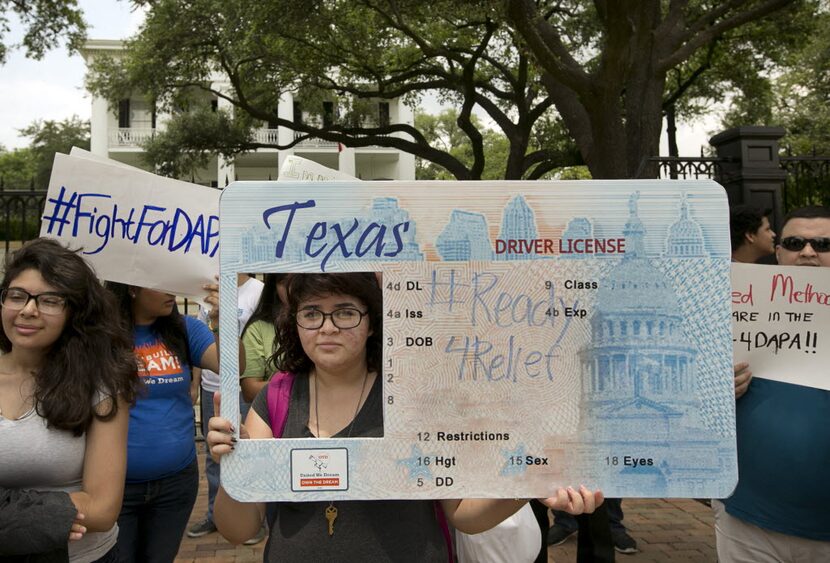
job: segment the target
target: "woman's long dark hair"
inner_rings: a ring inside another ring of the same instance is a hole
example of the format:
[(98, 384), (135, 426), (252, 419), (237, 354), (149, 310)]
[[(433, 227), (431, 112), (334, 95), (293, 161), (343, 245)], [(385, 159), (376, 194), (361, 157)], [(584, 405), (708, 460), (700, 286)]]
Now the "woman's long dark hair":
[(382, 360), (382, 305), (382, 292), (375, 273), (364, 273), (298, 274), (291, 274), (287, 281), (288, 306), (284, 307), (277, 324), (277, 338), (279, 346), (270, 360), (280, 371), (288, 371), (296, 374), (309, 373), (314, 364), (302, 348), (295, 317), (300, 303), (314, 297), (320, 297), (332, 294), (340, 294), (355, 297), (364, 302), (368, 309), (368, 316), (363, 322), (369, 321), (372, 332), (366, 343), (366, 354), (367, 366), (370, 371), (380, 372)]
[(289, 274), (279, 273), (270, 273), (264, 275), (264, 286), (258, 303), (253, 313), (246, 323), (242, 332), (242, 336), (252, 324), (257, 321), (265, 321), (276, 325), (280, 312), (283, 307), (278, 295), (277, 286), (286, 279)]
[[(174, 306), (172, 311), (169, 315), (158, 317), (153, 323), (150, 328), (168, 350), (177, 356), (182, 366), (191, 364), (190, 358), (187, 334), (184, 319), (179, 312), (177, 306)], [(106, 287), (115, 295), (123, 322), (132, 330), (135, 324), (132, 307), (133, 299), (130, 294), (130, 290), (140, 291), (142, 288), (114, 282), (107, 282)]]
[[(34, 399), (36, 411), (53, 428), (70, 431), (78, 437), (87, 431), (94, 419), (107, 421), (117, 414), (119, 397), (128, 403), (133, 404), (140, 384), (130, 335), (118, 318), (116, 301), (102, 286), (91, 268), (77, 253), (67, 249), (55, 240), (42, 238), (30, 241), (6, 259), (5, 271), (0, 290), (6, 289), (23, 272), (30, 269), (37, 270), (46, 282), (65, 297), (67, 321), (62, 332), (45, 356), (42, 367), (34, 373)], [(112, 399), (109, 410), (99, 415), (93, 401), (99, 393), (103, 397)], [(12, 349), (12, 343), (0, 327), (0, 349), (8, 354)]]

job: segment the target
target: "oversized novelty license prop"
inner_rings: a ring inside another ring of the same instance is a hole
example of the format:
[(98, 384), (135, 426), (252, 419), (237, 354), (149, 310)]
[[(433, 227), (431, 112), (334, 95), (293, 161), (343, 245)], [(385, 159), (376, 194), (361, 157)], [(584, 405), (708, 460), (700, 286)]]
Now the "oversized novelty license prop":
[[(243, 440), (223, 459), (222, 482), (233, 498), (248, 501), (413, 498), (537, 497), (550, 496), (559, 486), (584, 484), (612, 496), (727, 497), (736, 482), (727, 199), (715, 182), (643, 181), (572, 182), (428, 182), (236, 183), (225, 189), (221, 199), (221, 308), (235, 310), (237, 272), (381, 272), (383, 289), (383, 438)], [(221, 314), (222, 412), (238, 428), (238, 360), (235, 315)]]
[(219, 241), (218, 190), (161, 177), (120, 163), (109, 162), (82, 151), (73, 151), (73, 155), (56, 154), (41, 226), (41, 236), (56, 238), (72, 248), (82, 248), (82, 254), (93, 266), (100, 278), (160, 290), (187, 297), (203, 298), (205, 293), (201, 285), (212, 281), (219, 268), (218, 253)]
[(830, 390), (830, 378), (827, 373), (827, 367), (830, 362), (830, 348), (826, 344), (830, 327), (830, 269), (823, 268), (772, 266), (733, 263), (732, 268), (733, 343), (735, 362), (749, 362), (753, 376), (788, 383)]

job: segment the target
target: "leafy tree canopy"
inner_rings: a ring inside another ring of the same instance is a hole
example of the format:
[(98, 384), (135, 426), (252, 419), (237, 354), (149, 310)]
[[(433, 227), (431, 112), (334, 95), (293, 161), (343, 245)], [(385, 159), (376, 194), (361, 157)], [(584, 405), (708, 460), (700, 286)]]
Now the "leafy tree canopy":
[(830, 11), (825, 11), (816, 18), (816, 32), (810, 35), (810, 40), (804, 48), (790, 54), (796, 61), (775, 81), (772, 123), (784, 127), (788, 133), (782, 142), (791, 147), (795, 154), (805, 155), (811, 152), (826, 156), (830, 154)]
[(30, 148), (22, 148), (10, 151), (0, 150), (0, 181), (4, 188), (20, 189), (29, 188), (32, 184), (36, 171), (36, 165), (34, 156)]
[[(693, 105), (678, 103), (684, 94), (701, 106), (707, 98), (703, 90), (688, 93), (688, 78), (714, 67), (706, 58), (724, 57), (720, 67), (727, 73), (729, 57), (738, 54), (745, 62), (744, 72), (732, 72), (733, 88), (748, 88), (764, 70), (753, 62), (786, 49), (786, 41), (769, 43), (759, 31), (749, 47), (740, 47), (743, 34), (775, 17), (795, 29), (801, 20), (791, 15), (816, 3), (810, 0), (732, 0), (716, 3), (700, 0), (621, 2), (577, 0), (473, 0), (469, 2), (406, 0), (305, 1), (269, 0), (253, 3), (238, 0), (138, 0), (150, 7), (145, 24), (121, 60), (98, 61), (89, 87), (113, 100), (141, 91), (167, 109), (184, 108), (195, 89), (226, 100), (235, 109), (229, 117), (236, 132), (266, 122), (295, 129), (299, 133), (355, 147), (373, 145), (394, 147), (444, 168), (457, 179), (481, 178), (487, 165), (484, 131), (472, 121), (472, 108), (479, 108), (507, 142), (505, 178), (540, 177), (557, 166), (571, 164), (546, 143), (535, 149), (532, 140), (547, 123), (562, 123), (595, 178), (614, 178), (654, 174), (640, 164), (658, 153), (663, 111), (672, 91), (682, 89), (673, 101), (674, 111), (693, 112)], [(457, 126), (468, 138), (472, 161), (432, 145), (417, 127), (401, 123), (384, 124), (369, 109), (378, 100), (402, 99), (416, 108), (425, 92), (437, 93), (441, 100), (458, 108)], [(308, 111), (319, 111), (324, 100), (334, 104), (336, 120), (311, 119), (302, 124), (280, 117), (279, 100), (284, 91), (294, 94)], [(247, 142), (231, 147), (236, 152), (258, 148), (251, 134)], [(209, 150), (189, 137), (179, 139), (195, 151)], [(715, 76), (707, 85), (713, 92), (719, 81)], [(288, 149), (294, 142), (269, 145)]]
[[(438, 116), (416, 111), (415, 118), (415, 127), (421, 131), (430, 144), (448, 152), (463, 163), (471, 163), (473, 159), (472, 149), (468, 138), (458, 125), (458, 111), (454, 109), (445, 109)], [(547, 118), (540, 121), (531, 140), (532, 148), (548, 147), (549, 152), (559, 154), (558, 162), (581, 162), (580, 157), (560, 121)], [(509, 145), (503, 134), (481, 124), (481, 120), (474, 114), (470, 119), (477, 128), (482, 131), (485, 160), (486, 164), (481, 175), (481, 180), (496, 180), (505, 178), (504, 164), (507, 160)], [(441, 167), (422, 159), (416, 159), (416, 180), (453, 180), (452, 174)], [(541, 171), (538, 177), (546, 179), (559, 176), (562, 172), (562, 167), (557, 167), (550, 170)], [(572, 172), (564, 172), (570, 178)]]
[[(708, 114), (728, 100), (728, 110), (721, 123), (721, 129), (742, 125), (766, 124), (771, 122), (774, 101), (773, 88), (775, 78), (792, 66), (801, 64), (792, 54), (801, 50), (817, 29), (820, 21), (816, 18), (819, 2), (811, 0), (794, 3), (790, 8), (772, 13), (769, 17), (752, 22), (728, 32), (697, 51), (686, 61), (672, 69), (668, 74), (663, 106), (667, 121), (667, 129), (671, 137), (676, 119), (689, 121)], [(676, 146), (670, 138), (670, 155), (677, 156)]]
[(21, 136), (31, 138), (30, 144), (27, 150), (30, 151), (33, 161), (35, 187), (46, 188), (50, 179), (55, 153), (68, 153), (73, 146), (89, 150), (90, 136), (89, 122), (74, 116), (60, 121), (48, 120), (44, 121), (38, 120), (20, 130)]
[(799, 4), (799, 0), (737, 0), (710, 2), (692, 0), (624, 2), (573, 0), (505, 0), (507, 15), (539, 66), (542, 80), (595, 178), (622, 178), (655, 172), (641, 167), (645, 159), (658, 153), (663, 108), (669, 72), (684, 64), (727, 34), (764, 19), (780, 10), (792, 10)]
[(81, 9), (77, 5), (77, 0), (0, 0), (0, 64), (5, 63), (9, 47), (4, 41), (11, 28), (11, 17), (17, 19), (25, 29), (21, 43), (28, 58), (41, 59), (47, 51), (55, 48), (64, 40), (71, 52), (77, 50), (83, 45), (86, 35), (86, 27)]
[[(253, 3), (241, 0), (154, 0), (139, 35), (127, 43), (123, 59), (98, 59), (88, 80), (89, 88), (113, 101), (134, 94), (144, 94), (177, 120), (187, 121), (186, 126), (174, 127), (156, 137), (155, 147), (165, 144), (170, 150), (150, 153), (156, 164), (167, 163), (166, 172), (179, 172), (193, 165), (195, 154), (219, 150), (231, 155), (265, 146), (286, 149), (311, 136), (355, 147), (376, 145), (396, 148), (438, 165), (458, 179), (480, 179), (486, 169), (502, 169), (505, 178), (537, 177), (558, 166), (576, 163), (561, 158), (574, 156), (533, 140), (551, 129), (553, 99), (547, 95), (536, 70), (511, 28), (504, 23), (498, 2), (461, 3), (448, 0), (355, 0), (350, 2), (269, 0)], [(399, 122), (385, 123), (378, 114), (377, 101), (402, 99), (415, 109), (427, 91), (457, 108), (456, 125), (467, 139), (469, 159), (432, 145), (418, 127)], [(193, 121), (179, 110), (193, 105), (196, 90), (227, 101), (234, 111), (216, 120)], [(264, 145), (241, 133), (265, 122), (294, 129), (302, 135), (288, 143)], [(474, 107), (484, 114), (506, 142), (507, 150), (494, 154), (503, 162), (487, 163), (485, 133), (473, 118)], [(290, 120), (279, 109), (280, 96), (290, 92), (312, 116), (300, 123)], [(208, 134), (219, 122), (236, 133), (229, 142)], [(334, 105), (334, 120), (323, 119), (322, 102)], [(176, 143), (188, 148), (174, 165)]]

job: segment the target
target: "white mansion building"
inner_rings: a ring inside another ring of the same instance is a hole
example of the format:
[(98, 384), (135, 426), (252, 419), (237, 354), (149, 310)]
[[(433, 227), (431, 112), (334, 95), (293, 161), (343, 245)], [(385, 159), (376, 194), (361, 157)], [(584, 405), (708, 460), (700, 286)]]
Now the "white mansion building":
[[(230, 161), (215, 155), (207, 167), (196, 172), (192, 178), (181, 178), (201, 184), (222, 187), (236, 180), (276, 180), (281, 166), (287, 156), (293, 154), (364, 180), (415, 180), (415, 157), (392, 148), (376, 147), (347, 148), (332, 142), (308, 138), (288, 150), (262, 149), (241, 155)], [(138, 94), (121, 101), (114, 107), (104, 98), (93, 95), (91, 118), (91, 153), (145, 169), (149, 168), (140, 157), (143, 151), (140, 144), (165, 126), (165, 114), (157, 114), (151, 103)], [(400, 100), (377, 100), (377, 123), (413, 123), (413, 111)], [(117, 56), (124, 51), (121, 40), (89, 40), (81, 51), (88, 67), (97, 55)], [(255, 132), (258, 141), (288, 144), (298, 135), (292, 129), (266, 124)], [(303, 111), (301, 102), (288, 93), (279, 98), (278, 117), (288, 120), (309, 119), (308, 111)], [(228, 101), (205, 93), (205, 103), (216, 109), (232, 107)], [(217, 74), (212, 85), (216, 91), (231, 90), (226, 78)], [(331, 109), (324, 107), (320, 113), (330, 113)]]

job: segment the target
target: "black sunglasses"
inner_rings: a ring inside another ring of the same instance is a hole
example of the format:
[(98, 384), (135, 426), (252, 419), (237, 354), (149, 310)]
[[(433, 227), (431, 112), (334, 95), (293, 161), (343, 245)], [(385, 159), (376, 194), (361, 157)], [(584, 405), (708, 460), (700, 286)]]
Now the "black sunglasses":
[(830, 251), (830, 238), (826, 237), (810, 238), (806, 238), (798, 236), (792, 236), (781, 239), (780, 243), (782, 247), (789, 251), (797, 252), (805, 248), (806, 244), (809, 243), (814, 251), (818, 253), (821, 253)]

